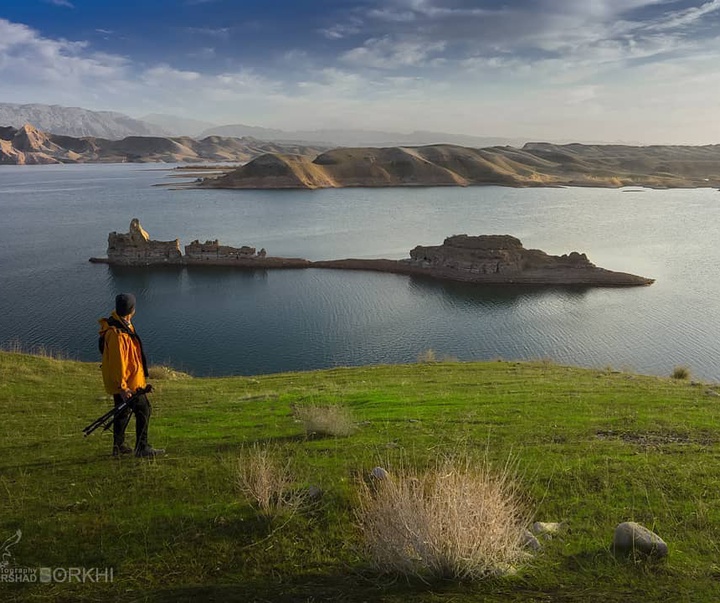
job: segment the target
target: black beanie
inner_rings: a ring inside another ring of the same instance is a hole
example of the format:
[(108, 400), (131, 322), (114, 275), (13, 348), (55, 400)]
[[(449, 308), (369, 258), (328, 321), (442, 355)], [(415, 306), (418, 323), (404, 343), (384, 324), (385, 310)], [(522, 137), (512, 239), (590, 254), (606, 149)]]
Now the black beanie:
[(116, 296), (115, 303), (116, 312), (119, 316), (123, 317), (131, 314), (135, 307), (136, 299), (134, 295), (130, 293), (121, 293)]

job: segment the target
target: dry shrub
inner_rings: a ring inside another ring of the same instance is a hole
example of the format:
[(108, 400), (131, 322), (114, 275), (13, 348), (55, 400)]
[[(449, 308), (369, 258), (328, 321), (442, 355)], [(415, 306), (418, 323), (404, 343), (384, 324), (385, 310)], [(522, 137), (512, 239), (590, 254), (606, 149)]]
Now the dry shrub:
[(187, 379), (191, 378), (191, 375), (171, 368), (163, 365), (150, 366), (147, 373), (150, 380), (174, 380)]
[(673, 370), (672, 375), (671, 373), (671, 378), (680, 380), (684, 380), (690, 378), (690, 369), (685, 366), (676, 366)]
[(0, 346), (0, 351), (16, 354), (22, 354), (36, 356), (49, 359), (58, 360), (69, 360), (71, 359), (67, 352), (60, 350), (56, 350), (46, 347), (42, 344), (31, 346), (22, 344), (19, 339), (13, 339), (1, 345)]
[(240, 491), (258, 510), (262, 515), (272, 518), (287, 512), (294, 512), (304, 503), (307, 496), (306, 492), (293, 487), (294, 481), (290, 459), (283, 459), (277, 449), (270, 447), (262, 447), (256, 444), (251, 447), (243, 450), (237, 462), (236, 475), (236, 483)]
[(529, 555), (524, 549), (524, 528), (530, 519), (520, 501), (515, 473), (509, 465), (501, 472), (493, 472), (485, 461), (476, 466), (467, 459), (443, 458), (436, 467), (422, 473), (408, 472), (396, 476), (391, 473), (384, 479), (361, 485), (358, 518), (368, 551), (376, 566), (381, 572), (436, 578), (477, 579), (492, 575), (504, 575)]
[(444, 363), (455, 363), (460, 361), (456, 356), (446, 355), (439, 356), (436, 351), (430, 348), (418, 354), (417, 359), (417, 363), (424, 364), (431, 364), (443, 362)]
[(346, 407), (339, 405), (304, 405), (293, 407), (293, 412), (296, 419), (303, 423), (305, 431), (309, 435), (327, 435), (344, 437), (352, 434), (355, 429), (355, 423), (351, 411)]
[(439, 362), (435, 351), (430, 348), (418, 354), (417, 359), (417, 363), (434, 363)]

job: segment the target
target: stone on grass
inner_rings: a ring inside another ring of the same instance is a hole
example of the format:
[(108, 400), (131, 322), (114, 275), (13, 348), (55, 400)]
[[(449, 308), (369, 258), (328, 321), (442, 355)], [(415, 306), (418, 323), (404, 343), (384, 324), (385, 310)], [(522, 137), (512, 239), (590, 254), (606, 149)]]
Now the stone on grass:
[(322, 495), (322, 490), (318, 486), (312, 485), (308, 487), (308, 495), (312, 500), (319, 499)]
[(616, 527), (613, 540), (613, 551), (622, 554), (628, 554), (637, 552), (658, 557), (665, 557), (668, 553), (668, 546), (660, 537), (642, 525), (635, 522), (623, 522)]
[(524, 547), (533, 551), (537, 551), (541, 550), (542, 546), (536, 537), (528, 529), (524, 529), (521, 535), (522, 541)]
[(371, 472), (371, 476), (376, 479), (381, 480), (387, 479), (388, 475), (388, 472), (383, 468), (378, 466), (378, 467), (373, 468)]
[(547, 537), (551, 537), (556, 534), (562, 531), (564, 527), (564, 523), (558, 522), (535, 522), (532, 527), (532, 532), (536, 535), (542, 535)]

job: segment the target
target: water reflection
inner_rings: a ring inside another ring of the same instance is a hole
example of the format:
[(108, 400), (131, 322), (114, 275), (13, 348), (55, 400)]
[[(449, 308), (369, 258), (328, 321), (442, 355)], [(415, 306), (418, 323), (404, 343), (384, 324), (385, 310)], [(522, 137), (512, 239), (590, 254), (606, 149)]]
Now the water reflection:
[(522, 303), (544, 300), (550, 298), (572, 301), (579, 301), (586, 297), (594, 288), (583, 285), (561, 286), (554, 285), (544, 286), (510, 285), (487, 285), (435, 279), (430, 277), (412, 276), (409, 279), (411, 289), (421, 295), (444, 297), (467, 306), (477, 306), (485, 308), (493, 306), (504, 306), (509, 307)]

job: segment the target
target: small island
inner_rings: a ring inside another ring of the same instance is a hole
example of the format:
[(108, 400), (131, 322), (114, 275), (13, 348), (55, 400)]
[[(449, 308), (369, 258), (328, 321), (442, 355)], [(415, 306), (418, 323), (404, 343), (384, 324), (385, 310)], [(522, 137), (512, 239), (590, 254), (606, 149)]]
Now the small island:
[(481, 284), (556, 286), (577, 285), (603, 287), (644, 286), (654, 283), (654, 279), (599, 268), (589, 261), (585, 254), (575, 252), (560, 256), (553, 256), (539, 250), (525, 249), (519, 239), (509, 235), (492, 235), (470, 236), (465, 234), (448, 237), (440, 246), (418, 246), (411, 250), (409, 258), (400, 260), (380, 259), (348, 259), (313, 261), (301, 258), (270, 257), (264, 248), (257, 251), (255, 247), (243, 246), (238, 248), (219, 244), (216, 239), (201, 243), (196, 240), (185, 246), (185, 254), (181, 252), (179, 240), (157, 241), (151, 239), (138, 220), (134, 217), (127, 233), (111, 232), (108, 237), (107, 258), (90, 258), (90, 262), (122, 266), (231, 266), (244, 269), (303, 269), (307, 268), (375, 271)]

